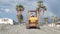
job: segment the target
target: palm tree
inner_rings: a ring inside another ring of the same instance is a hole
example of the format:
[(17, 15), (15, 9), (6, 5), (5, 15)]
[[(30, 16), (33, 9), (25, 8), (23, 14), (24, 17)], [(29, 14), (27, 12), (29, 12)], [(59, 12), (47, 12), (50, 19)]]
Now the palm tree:
[(59, 20), (57, 16), (52, 16), (53, 23), (56, 25), (57, 25), (57, 23)]
[(46, 10), (47, 10), (45, 5), (44, 7), (43, 5), (42, 9), (43, 11), (43, 16)]
[(38, 2), (38, 8), (37, 9), (38, 13), (38, 17), (39, 21), (40, 21), (39, 17), (40, 19), (40, 12), (41, 12), (40, 8), (42, 7), (43, 3), (43, 1), (41, 0), (39, 1)]
[(24, 12), (24, 6), (20, 4), (21, 5), (17, 5), (16, 8), (18, 14), (19, 16), (22, 12), (23, 10)]
[(38, 7), (41, 8), (43, 4), (43, 2), (44, 1), (40, 0), (38, 2)]
[(54, 24), (56, 21), (57, 23), (58, 17), (54, 16), (51, 16)]
[(39, 17), (40, 19), (40, 13), (43, 8), (43, 15), (46, 10), (46, 6), (43, 5), (43, 1), (41, 0), (38, 1), (38, 6), (37, 10), (39, 15), (38, 14), (38, 18), (40, 21)]
[(17, 5), (16, 7), (17, 13), (18, 23), (20, 24), (23, 19), (22, 12), (23, 10), (24, 12), (24, 6), (20, 4), (21, 5)]
[(57, 15), (54, 20), (54, 23), (57, 25), (58, 20), (59, 22)]
[(45, 20), (46, 25), (48, 25), (48, 18), (44, 18)]
[(53, 23), (55, 18), (54, 16), (51, 16), (52, 20)]
[[(43, 15), (44, 13), (47, 9), (46, 10), (46, 6), (43, 5), (43, 1), (41, 0), (39, 1), (38, 2), (38, 8), (37, 8), (39, 12), (41, 12), (41, 8), (43, 9)], [(39, 10), (40, 10), (40, 11), (39, 11)]]

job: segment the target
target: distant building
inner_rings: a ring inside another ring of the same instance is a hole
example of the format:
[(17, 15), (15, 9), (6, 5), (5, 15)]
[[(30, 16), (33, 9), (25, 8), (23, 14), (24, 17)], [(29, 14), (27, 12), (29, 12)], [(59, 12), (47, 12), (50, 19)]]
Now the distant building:
[(48, 24), (48, 26), (53, 27), (57, 26), (53, 23), (50, 24)]
[(59, 27), (60, 27), (60, 21), (58, 21), (57, 23), (56, 21), (56, 26)]
[(14, 23), (15, 22), (11, 19), (7, 18), (0, 18), (0, 24), (9, 24), (13, 25)]
[(50, 24), (48, 24), (48, 26), (53, 27), (60, 27), (60, 21), (58, 21), (58, 22)]

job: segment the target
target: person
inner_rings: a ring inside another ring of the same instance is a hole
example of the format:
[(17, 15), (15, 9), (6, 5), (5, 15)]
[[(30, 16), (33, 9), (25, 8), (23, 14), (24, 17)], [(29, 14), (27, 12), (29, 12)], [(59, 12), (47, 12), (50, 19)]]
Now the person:
[(37, 20), (37, 16), (36, 18), (33, 14), (29, 19), (29, 22), (33, 23), (37, 22), (38, 18)]

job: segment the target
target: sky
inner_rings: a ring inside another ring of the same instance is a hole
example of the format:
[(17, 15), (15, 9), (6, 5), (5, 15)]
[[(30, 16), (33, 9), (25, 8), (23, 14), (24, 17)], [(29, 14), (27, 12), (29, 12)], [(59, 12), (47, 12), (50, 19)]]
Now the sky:
[[(28, 10), (35, 10), (37, 7), (38, 2), (37, 4), (38, 0), (0, 0), (0, 18), (9, 18), (14, 20), (17, 21), (17, 19), (16, 14), (17, 16), (16, 5), (18, 4), (22, 4), (25, 8), (24, 13), (23, 11), (24, 21), (28, 20), (27, 19), (27, 14)], [(60, 0), (43, 0), (44, 5), (47, 7), (47, 10), (43, 16), (41, 13), (41, 17), (47, 17), (56, 16), (60, 17)]]

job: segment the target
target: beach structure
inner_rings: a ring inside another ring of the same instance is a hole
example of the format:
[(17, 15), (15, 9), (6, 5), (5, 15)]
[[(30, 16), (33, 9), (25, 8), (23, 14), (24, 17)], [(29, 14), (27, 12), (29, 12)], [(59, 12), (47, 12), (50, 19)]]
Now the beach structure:
[(15, 22), (11, 19), (7, 18), (0, 18), (0, 24), (9, 24), (13, 25), (14, 23)]

